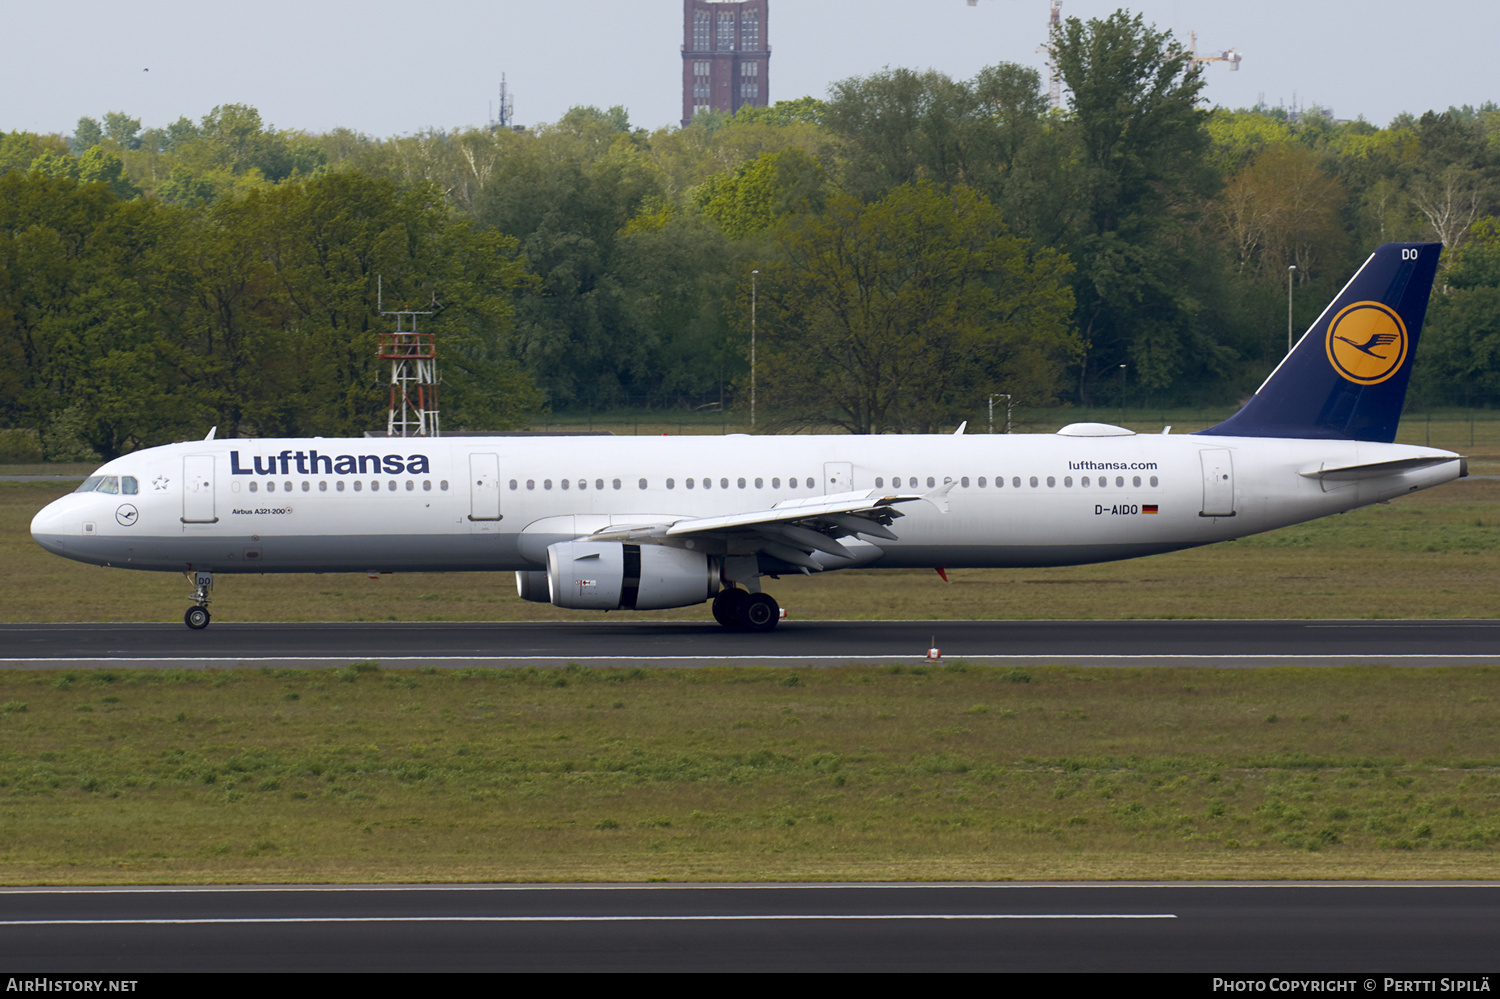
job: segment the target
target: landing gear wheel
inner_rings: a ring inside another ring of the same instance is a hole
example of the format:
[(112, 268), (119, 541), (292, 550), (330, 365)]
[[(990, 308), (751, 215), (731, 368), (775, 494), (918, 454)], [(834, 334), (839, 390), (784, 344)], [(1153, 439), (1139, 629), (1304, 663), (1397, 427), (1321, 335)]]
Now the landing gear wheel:
[(206, 628), (210, 622), (210, 613), (206, 608), (197, 606), (189, 608), (185, 613), (184, 618), (185, 623), (190, 629), (199, 630)]
[(745, 591), (735, 588), (721, 590), (714, 598), (712, 602), (712, 612), (715, 619), (719, 624), (728, 627), (735, 627), (738, 623), (740, 609), (748, 595)]
[(780, 608), (775, 599), (766, 593), (750, 594), (738, 607), (738, 625), (746, 630), (760, 632), (770, 632), (780, 620)]

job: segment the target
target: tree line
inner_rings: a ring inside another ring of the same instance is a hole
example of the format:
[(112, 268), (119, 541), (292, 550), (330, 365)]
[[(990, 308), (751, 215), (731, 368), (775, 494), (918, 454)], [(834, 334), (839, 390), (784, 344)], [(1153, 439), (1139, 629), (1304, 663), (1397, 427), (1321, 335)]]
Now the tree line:
[(967, 80), (898, 68), (837, 83), (827, 93), (653, 131), (633, 127), (624, 108), (574, 107), (558, 122), (523, 130), (459, 129), (378, 140), (343, 129), (318, 136), (269, 126), (254, 108), (230, 104), (154, 129), (118, 110), (79, 121), (72, 135), (0, 134), (0, 420), (39, 431), (50, 452), (109, 455), (216, 426), (228, 434), (346, 434), (380, 426), (386, 393), (375, 357), (376, 293), (435, 313), (423, 326), (439, 334), (445, 426), (503, 430), (542, 410), (745, 403), (754, 297), (758, 396), (780, 423), (867, 432), (934, 430), (976, 415), (988, 394), (1008, 393), (1017, 404), (1113, 405), (1123, 399), (1225, 404), (1250, 392), (1282, 355), (1289, 279), (1299, 333), (1378, 242), (1440, 239), (1447, 247), (1413, 395), (1427, 404), (1485, 404), (1496, 398), (1500, 281), (1500, 109), (1495, 103), (1401, 116), (1384, 127), (1308, 111), (1205, 109), (1202, 75), (1180, 43), (1123, 11), (1101, 20), (1067, 19), (1054, 38), (1067, 106), (1052, 110), (1035, 70), (1004, 63)]

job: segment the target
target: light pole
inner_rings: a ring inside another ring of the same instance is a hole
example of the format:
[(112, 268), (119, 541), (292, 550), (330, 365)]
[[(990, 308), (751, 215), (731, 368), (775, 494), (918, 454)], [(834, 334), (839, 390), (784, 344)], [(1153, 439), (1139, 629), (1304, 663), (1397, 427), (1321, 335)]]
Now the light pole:
[(752, 382), (751, 405), (751, 426), (753, 431), (756, 424), (756, 306), (758, 269), (752, 271), (752, 279), (751, 368)]
[(1123, 363), (1119, 365), (1122, 375), (1121, 414), (1121, 424), (1125, 423), (1125, 416), (1126, 404), (1125, 400), (1127, 380), (1127, 365)]
[(1293, 348), (1293, 326), (1292, 309), (1293, 287), (1293, 274), (1297, 269), (1296, 264), (1288, 265), (1288, 346), (1287, 353), (1289, 354)]

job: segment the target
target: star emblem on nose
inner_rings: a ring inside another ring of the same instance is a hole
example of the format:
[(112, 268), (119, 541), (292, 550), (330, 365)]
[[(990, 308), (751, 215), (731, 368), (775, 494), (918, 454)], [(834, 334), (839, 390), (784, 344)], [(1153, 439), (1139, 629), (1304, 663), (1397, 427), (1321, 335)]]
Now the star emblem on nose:
[(157, 491), (162, 491), (166, 489), (170, 480), (164, 475), (156, 477), (153, 481), (153, 488)]

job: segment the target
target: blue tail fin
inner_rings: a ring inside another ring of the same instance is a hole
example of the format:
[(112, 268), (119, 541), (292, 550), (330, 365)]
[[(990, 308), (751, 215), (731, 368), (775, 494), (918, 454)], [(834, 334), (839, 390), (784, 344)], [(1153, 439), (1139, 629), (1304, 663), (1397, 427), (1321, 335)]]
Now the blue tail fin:
[(1370, 257), (1245, 406), (1224, 422), (1199, 433), (1220, 436), (1342, 439), (1393, 442), (1441, 249), (1441, 243), (1383, 244)]

